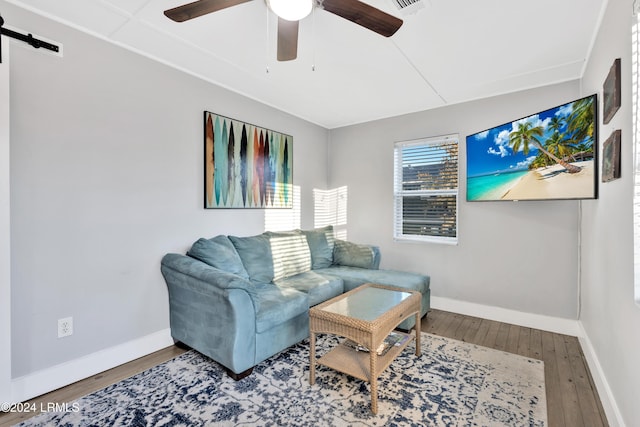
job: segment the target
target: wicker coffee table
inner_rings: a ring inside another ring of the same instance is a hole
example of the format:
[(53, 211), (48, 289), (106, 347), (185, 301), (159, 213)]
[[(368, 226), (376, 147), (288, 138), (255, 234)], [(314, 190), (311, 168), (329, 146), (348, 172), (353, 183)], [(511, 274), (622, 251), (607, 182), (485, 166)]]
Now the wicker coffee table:
[[(406, 347), (412, 339), (416, 339), (416, 356), (420, 356), (420, 324), (421, 296), (420, 292), (386, 286), (371, 284), (366, 284), (311, 308), (309, 313), (310, 319), (310, 384), (315, 384), (315, 367), (317, 363), (369, 382), (371, 386), (371, 411), (377, 414), (377, 378)], [(377, 351), (358, 351), (344, 342), (316, 360), (315, 351), (316, 333), (328, 333), (345, 337), (368, 349), (377, 349), (396, 326), (412, 315), (416, 315), (415, 336), (406, 333), (409, 339), (403, 340), (402, 344), (391, 347), (384, 355), (378, 356)]]

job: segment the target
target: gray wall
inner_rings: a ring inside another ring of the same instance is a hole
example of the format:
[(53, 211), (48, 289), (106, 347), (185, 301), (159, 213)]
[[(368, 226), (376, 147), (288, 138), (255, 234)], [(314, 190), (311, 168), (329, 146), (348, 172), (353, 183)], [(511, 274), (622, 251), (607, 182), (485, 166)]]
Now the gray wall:
[[(160, 258), (167, 252), (184, 252), (196, 238), (225, 234), (249, 235), (264, 231), (264, 210), (203, 210), (203, 109), (292, 135), (294, 139), (294, 185), (301, 186), (303, 228), (313, 226), (312, 188), (326, 188), (327, 130), (200, 80), (123, 49), (1, 2), (4, 19), (12, 26), (36, 32), (64, 44), (64, 58), (58, 58), (14, 43), (11, 58), (11, 257), (13, 378), (21, 376), (169, 328), (166, 286), (160, 272)], [(63, 339), (57, 339), (57, 318), (74, 316), (74, 335)]]
[(633, 69), (638, 70), (632, 56), (632, 39), (637, 39), (633, 25), (636, 20), (632, 15), (632, 0), (608, 1), (608, 6), (582, 82), (584, 94), (597, 92), (602, 96), (602, 85), (614, 60), (621, 57), (622, 105), (610, 123), (600, 127), (600, 143), (604, 142), (616, 128), (622, 130), (621, 157), (621, 179), (600, 184), (600, 200), (583, 203), (582, 239), (582, 309), (581, 320), (618, 407), (619, 415), (628, 426), (640, 426), (640, 406), (637, 401), (640, 394), (640, 307), (634, 303), (633, 244), (633, 132), (632, 119)]
[(0, 66), (0, 402), (11, 402), (11, 340), (10, 317), (11, 308), (10, 301), (11, 282), (10, 273), (10, 180), (10, 138), (9, 126), (10, 122), (9, 101), (10, 86), (9, 81), (9, 40), (5, 37), (1, 39), (3, 56)]
[[(456, 300), (569, 319), (577, 319), (578, 249), (578, 201), (512, 202), (466, 202), (465, 137), (470, 134), (553, 107), (579, 97), (579, 83), (575, 81), (563, 84), (451, 106), (443, 108), (332, 130), (329, 152), (330, 187), (348, 186), (348, 233), (351, 240), (374, 243), (381, 246), (383, 267), (418, 271), (431, 275), (432, 295)], [(393, 142), (457, 133), (460, 137), (459, 245), (455, 246), (427, 243), (397, 242), (393, 240)]]

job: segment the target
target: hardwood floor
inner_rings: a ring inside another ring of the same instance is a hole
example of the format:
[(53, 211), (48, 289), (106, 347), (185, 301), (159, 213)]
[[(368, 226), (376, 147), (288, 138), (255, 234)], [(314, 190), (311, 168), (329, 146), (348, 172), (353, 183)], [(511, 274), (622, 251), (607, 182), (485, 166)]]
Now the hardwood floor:
[[(604, 411), (577, 338), (569, 336), (436, 310), (432, 310), (422, 324), (422, 331), (542, 360), (545, 364), (545, 378), (547, 393), (548, 425), (552, 427), (571, 427), (586, 426), (591, 427), (608, 426)], [(38, 408), (49, 403), (63, 403), (72, 401), (172, 358), (186, 351), (173, 346), (39, 397), (30, 401)], [(30, 413), (0, 413), (0, 427), (10, 426), (34, 415)]]
[(574, 337), (467, 316), (432, 309), (422, 324), (422, 331), (524, 356), (543, 360), (545, 365), (545, 375), (548, 421), (550, 427), (571, 427), (586, 426), (591, 427), (608, 426), (604, 411), (578, 340)]

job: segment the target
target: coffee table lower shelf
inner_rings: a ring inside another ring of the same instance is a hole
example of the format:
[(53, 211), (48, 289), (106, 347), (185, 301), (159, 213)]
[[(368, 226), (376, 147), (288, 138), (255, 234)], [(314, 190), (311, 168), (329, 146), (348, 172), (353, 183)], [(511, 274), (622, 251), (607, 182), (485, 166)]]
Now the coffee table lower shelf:
[[(370, 353), (366, 351), (358, 351), (342, 342), (317, 360), (317, 363), (335, 370), (365, 381), (371, 381), (370, 368)], [(410, 334), (402, 334), (410, 337), (401, 344), (390, 348), (384, 355), (376, 356), (376, 371), (373, 376), (377, 378), (409, 344), (415, 337)]]

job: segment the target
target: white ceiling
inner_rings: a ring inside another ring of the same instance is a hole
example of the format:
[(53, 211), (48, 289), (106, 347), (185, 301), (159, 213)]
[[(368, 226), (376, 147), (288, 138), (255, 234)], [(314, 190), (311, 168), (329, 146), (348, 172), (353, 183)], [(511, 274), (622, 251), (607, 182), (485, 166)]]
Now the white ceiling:
[(276, 16), (269, 12), (263, 0), (256, 0), (181, 23), (176, 23), (163, 16), (163, 10), (190, 2), (186, 0), (7, 0), (12, 3), (137, 51), (207, 80), (329, 129), (555, 83), (580, 78), (598, 27), (605, 0), (422, 0), (425, 6), (413, 15), (402, 15), (390, 0), (363, 0), (405, 21), (394, 37), (386, 38), (320, 9), (301, 21), (297, 60), (286, 62), (276, 62)]

